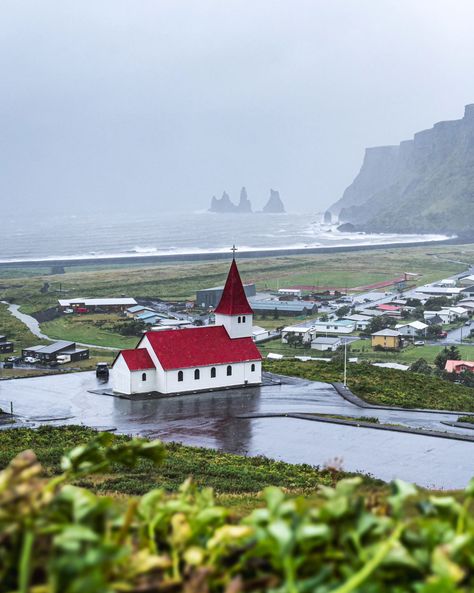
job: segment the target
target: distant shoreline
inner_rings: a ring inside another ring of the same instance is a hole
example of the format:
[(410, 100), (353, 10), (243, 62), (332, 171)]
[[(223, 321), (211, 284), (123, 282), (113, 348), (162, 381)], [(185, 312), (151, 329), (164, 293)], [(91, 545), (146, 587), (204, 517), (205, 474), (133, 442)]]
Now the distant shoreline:
[[(183, 253), (148, 255), (126, 255), (76, 258), (37, 259), (0, 262), (0, 269), (34, 268), (60, 266), (65, 267), (92, 266), (157, 263), (226, 260), (232, 256), (229, 248), (229, 252), (223, 251), (191, 253)], [(326, 247), (254, 249), (236, 252), (238, 259), (253, 259), (269, 257), (325, 254), (334, 253), (402, 248), (457, 244), (465, 243), (462, 239), (456, 237), (443, 240), (434, 240), (376, 244), (351, 245)]]

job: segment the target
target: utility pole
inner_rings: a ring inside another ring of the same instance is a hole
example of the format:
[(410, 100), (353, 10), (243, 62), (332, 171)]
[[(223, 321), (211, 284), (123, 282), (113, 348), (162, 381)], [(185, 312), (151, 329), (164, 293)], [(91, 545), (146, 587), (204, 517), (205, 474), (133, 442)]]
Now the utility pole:
[(344, 379), (343, 381), (344, 387), (347, 387), (347, 340), (348, 339), (344, 338)]

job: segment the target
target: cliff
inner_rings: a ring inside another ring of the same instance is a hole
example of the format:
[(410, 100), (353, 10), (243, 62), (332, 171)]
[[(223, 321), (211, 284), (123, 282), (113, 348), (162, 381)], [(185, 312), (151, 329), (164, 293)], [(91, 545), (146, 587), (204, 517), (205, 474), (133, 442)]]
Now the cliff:
[(264, 213), (285, 213), (285, 208), (278, 191), (271, 189), (270, 191), (270, 195), (269, 199), (265, 205), (263, 209)]
[(397, 146), (367, 148), (360, 172), (338, 201), (329, 210), (339, 217), (339, 221), (353, 223), (363, 230), (379, 232), (429, 232), (466, 233), (471, 232), (474, 215), (474, 105), (466, 105), (464, 117), (460, 120), (439, 122), (433, 128), (417, 133), (412, 140), (402, 142)]

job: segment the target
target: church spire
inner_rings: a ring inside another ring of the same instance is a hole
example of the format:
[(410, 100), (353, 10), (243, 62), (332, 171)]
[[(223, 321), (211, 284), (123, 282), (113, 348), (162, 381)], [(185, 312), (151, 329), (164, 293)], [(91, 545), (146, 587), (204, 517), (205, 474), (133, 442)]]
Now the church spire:
[(233, 258), (223, 292), (219, 303), (215, 310), (215, 314), (226, 315), (251, 315), (253, 312), (248, 301), (237, 266), (235, 259), (235, 253), (236, 249), (234, 245), (233, 250)]

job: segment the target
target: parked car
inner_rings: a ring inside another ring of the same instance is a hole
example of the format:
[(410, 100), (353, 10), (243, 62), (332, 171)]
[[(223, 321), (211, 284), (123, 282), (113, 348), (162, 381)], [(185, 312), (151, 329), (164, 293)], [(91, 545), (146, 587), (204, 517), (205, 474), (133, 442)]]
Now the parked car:
[(74, 312), (74, 310), (70, 308), (68, 308), (63, 311), (64, 314), (73, 314)]
[(55, 368), (59, 366), (59, 363), (56, 361), (51, 361), (48, 366), (51, 368)]
[(416, 340), (414, 343), (415, 346), (423, 346), (425, 345), (425, 341), (421, 340)]
[(99, 378), (104, 378), (104, 379), (108, 378), (109, 374), (109, 370), (108, 363), (104, 362), (98, 362), (96, 366), (96, 376)]
[(14, 365), (13, 364), (12, 362), (4, 362), (3, 364), (3, 368), (6, 369), (12, 369)]
[(9, 356), (4, 359), (5, 362), (9, 362), (14, 363), (18, 362), (18, 357), (14, 356)]

